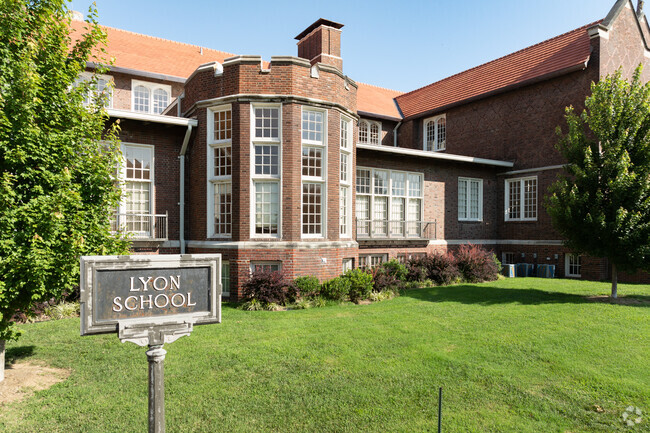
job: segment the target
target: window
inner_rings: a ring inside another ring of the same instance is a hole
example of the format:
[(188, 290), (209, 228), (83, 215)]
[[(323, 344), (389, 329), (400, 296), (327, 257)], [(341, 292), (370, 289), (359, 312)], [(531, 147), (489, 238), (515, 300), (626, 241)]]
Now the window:
[(223, 261), (222, 264), (221, 282), (222, 284), (222, 296), (228, 297), (230, 294), (230, 265), (228, 261)]
[(132, 106), (133, 111), (152, 114), (160, 114), (166, 109), (170, 102), (171, 98), (171, 86), (162, 84), (140, 81), (136, 80), (132, 80)]
[(421, 236), (421, 215), (423, 192), (423, 181), (422, 174), (360, 167), (357, 171), (356, 184), (356, 202), (357, 236), (382, 237), (390, 236), (395, 237)]
[(253, 136), (255, 140), (279, 140), (279, 133), (280, 129), (279, 122), (280, 116), (279, 111), (279, 107), (271, 107), (265, 106), (259, 107), (255, 106), (254, 109), (254, 132)]
[(370, 267), (374, 267), (382, 264), (383, 263), (388, 261), (388, 254), (371, 254), (367, 255), (359, 255), (359, 267), (363, 268)]
[(459, 177), (458, 182), (458, 217), (459, 221), (482, 221), (483, 201), (483, 180), (481, 179), (465, 178)]
[(323, 237), (325, 230), (325, 210), (326, 168), (326, 131), (325, 127), (326, 112), (303, 107), (302, 116), (302, 170), (302, 237)]
[(254, 273), (258, 271), (273, 272), (277, 272), (281, 271), (281, 262), (272, 262), (264, 261), (262, 262), (251, 262), (251, 273)]
[(344, 273), (354, 268), (354, 259), (352, 258), (345, 258), (343, 259), (342, 260), (342, 272)]
[(124, 221), (126, 232), (138, 234), (148, 237), (152, 232), (153, 194), (153, 182), (154, 178), (153, 165), (154, 147), (150, 145), (122, 144), (123, 161), (120, 177), (123, 182), (124, 195), (118, 213), (125, 214), (125, 218), (119, 218), (120, 222)]
[(581, 277), (581, 256), (576, 254), (565, 254), (565, 275), (568, 277)]
[(509, 179), (505, 181), (505, 221), (535, 221), (537, 218), (537, 177), (527, 177), (529, 178)]
[(251, 201), (251, 211), (254, 216), (251, 220), (251, 237), (280, 237), (281, 221), (280, 193), (281, 189), (281, 105), (255, 104), (251, 106), (252, 119), (251, 126), (252, 143), (251, 162), (251, 174), (253, 197)]
[(208, 124), (208, 156), (207, 160), (208, 182), (208, 213), (207, 236), (213, 238), (230, 238), (232, 234), (232, 123), (231, 105), (212, 107), (207, 110)]
[(503, 264), (516, 264), (516, 254), (512, 252), (503, 252), (502, 255), (502, 260)]
[(87, 106), (91, 103), (95, 103), (99, 102), (103, 104), (104, 108), (112, 108), (113, 102), (113, 88), (114, 86), (113, 77), (107, 75), (93, 74), (89, 72), (83, 72), (75, 81), (75, 88), (83, 84), (88, 84), (88, 92), (85, 96), (83, 103)]
[(359, 121), (359, 138), (358, 140), (359, 144), (365, 144), (380, 145), (380, 140), (381, 124), (378, 122), (363, 119)]
[(423, 147), (425, 151), (442, 151), (446, 149), (446, 116), (445, 114), (427, 119), (423, 122), (424, 131), (423, 132), (424, 142)]

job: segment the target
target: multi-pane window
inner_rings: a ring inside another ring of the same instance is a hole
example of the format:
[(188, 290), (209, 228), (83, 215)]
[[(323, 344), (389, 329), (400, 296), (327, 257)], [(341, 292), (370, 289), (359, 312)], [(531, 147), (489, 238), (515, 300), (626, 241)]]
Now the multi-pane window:
[(325, 112), (303, 108), (302, 115), (302, 162), (301, 166), (302, 180), (302, 236), (307, 237), (322, 237), (324, 233), (325, 214), (324, 203), (325, 183), (326, 179), (324, 167), (326, 150), (325, 143)]
[(279, 107), (254, 107), (254, 139), (269, 140), (279, 140), (279, 131), (280, 129), (279, 124), (280, 112)]
[(124, 181), (124, 196), (119, 213), (126, 213), (126, 231), (148, 235), (152, 229), (151, 225), (152, 203), (153, 168), (153, 146), (143, 145), (128, 145), (124, 144), (122, 148), (123, 154), (123, 166), (122, 177)]
[(359, 120), (359, 138), (358, 140), (359, 144), (371, 144), (376, 145), (380, 144), (380, 140), (381, 124), (378, 122), (366, 120)]
[(459, 221), (482, 221), (482, 208), (483, 180), (481, 179), (465, 178), (458, 178), (458, 217)]
[(113, 80), (111, 76), (103, 75), (94, 75), (88, 72), (83, 72), (75, 82), (75, 87), (84, 84), (88, 84), (87, 92), (84, 96), (83, 105), (90, 105), (91, 102), (95, 103), (98, 102), (102, 104), (105, 108), (112, 108), (113, 88)]
[(252, 202), (252, 208), (253, 214), (251, 232), (251, 237), (279, 237), (281, 224), (280, 192), (281, 186), (281, 132), (280, 119), (281, 105), (252, 105), (252, 115), (252, 165), (251, 175), (254, 194)]
[(441, 115), (429, 119), (425, 119), (423, 135), (424, 139), (423, 147), (425, 151), (441, 151), (446, 149), (446, 115)]
[(354, 265), (354, 259), (352, 258), (345, 258), (343, 259), (342, 260), (342, 272), (344, 273), (348, 271), (353, 269)]
[(255, 157), (255, 175), (268, 175), (275, 176), (279, 175), (279, 146), (275, 145), (255, 145), (254, 155)]
[(230, 265), (228, 261), (222, 261), (221, 270), (222, 295), (226, 297), (230, 295)]
[(372, 254), (368, 255), (359, 255), (359, 268), (374, 267), (380, 265), (388, 260), (388, 254)]
[(251, 262), (251, 274), (259, 271), (270, 272), (277, 272), (281, 271), (281, 262)]
[(208, 108), (208, 186), (209, 190), (208, 203), (208, 220), (212, 223), (208, 225), (208, 237), (230, 237), (232, 233), (232, 138), (231, 105)]
[(255, 182), (255, 234), (262, 235), (277, 235), (279, 231), (279, 182)]
[(364, 168), (357, 168), (356, 202), (357, 236), (376, 236), (381, 237), (390, 236), (399, 237), (420, 235), (422, 224), (421, 219), (423, 183), (422, 174), (416, 173)]
[(537, 177), (527, 177), (529, 178), (508, 179), (505, 183), (505, 217), (506, 221), (519, 220), (526, 221), (533, 221), (537, 219)]
[(566, 254), (565, 259), (565, 272), (566, 276), (571, 277), (581, 277), (581, 256), (576, 254)]
[(340, 187), (339, 208), (339, 233), (340, 237), (351, 237), (351, 213), (350, 211), (352, 203), (351, 182), (352, 175), (351, 171), (352, 167), (352, 121), (348, 118), (342, 116), (340, 124)]
[(167, 107), (171, 100), (171, 86), (160, 84), (135, 80), (132, 80), (132, 103), (133, 111), (154, 114), (161, 114)]
[(512, 252), (503, 252), (502, 257), (503, 264), (516, 264), (516, 254)]

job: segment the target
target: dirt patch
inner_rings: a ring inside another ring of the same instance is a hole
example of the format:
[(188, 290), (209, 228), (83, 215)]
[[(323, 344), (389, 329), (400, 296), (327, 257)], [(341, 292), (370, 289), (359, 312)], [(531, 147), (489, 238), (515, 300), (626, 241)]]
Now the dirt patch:
[(590, 296), (585, 298), (589, 301), (596, 302), (607, 303), (621, 305), (650, 305), (650, 300), (645, 300), (632, 297), (621, 297), (614, 299), (607, 295), (600, 295), (596, 296)]
[(5, 368), (5, 380), (0, 383), (0, 407), (8, 403), (17, 401), (30, 396), (37, 391), (47, 389), (57, 383), (64, 381), (71, 374), (66, 370), (42, 366), (27, 362), (22, 362), (10, 365)]

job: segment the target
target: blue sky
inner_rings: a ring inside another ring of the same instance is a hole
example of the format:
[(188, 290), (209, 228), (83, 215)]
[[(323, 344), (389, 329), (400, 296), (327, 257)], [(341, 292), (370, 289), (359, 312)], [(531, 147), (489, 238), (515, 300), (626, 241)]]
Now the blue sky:
[[(257, 54), (269, 61), (272, 55), (297, 55), (295, 36), (320, 17), (344, 24), (342, 36), (343, 71), (354, 80), (402, 91), (409, 91), (605, 17), (616, 0), (521, 0), (389, 1), (331, 0), (314, 2), (281, 0), (267, 1), (223, 0), (96, 0), (102, 24), (136, 32), (239, 54)], [(72, 7), (85, 13), (92, 0), (73, 0)]]

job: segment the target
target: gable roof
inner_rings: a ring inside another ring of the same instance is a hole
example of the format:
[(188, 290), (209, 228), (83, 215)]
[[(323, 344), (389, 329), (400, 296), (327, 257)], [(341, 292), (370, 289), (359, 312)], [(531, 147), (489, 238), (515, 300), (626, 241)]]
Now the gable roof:
[[(230, 53), (145, 35), (105, 26), (100, 26), (107, 34), (108, 42), (105, 48), (109, 56), (114, 58), (114, 67), (143, 71), (175, 77), (186, 78), (190, 76), (199, 65), (214, 61), (222, 63), (227, 58), (236, 56)], [(85, 32), (84, 28), (89, 24), (83, 21), (71, 20), (71, 39), (75, 40)]]
[(490, 94), (514, 86), (541, 79), (546, 76), (585, 68), (591, 52), (590, 39), (587, 29), (601, 23), (598, 21), (476, 67), (413, 91), (396, 97), (396, 101), (405, 118), (431, 113), (462, 102)]
[(357, 97), (357, 111), (361, 114), (374, 115), (391, 118), (400, 121), (402, 117), (398, 109), (394, 98), (402, 94), (402, 92), (396, 91), (358, 82)]

